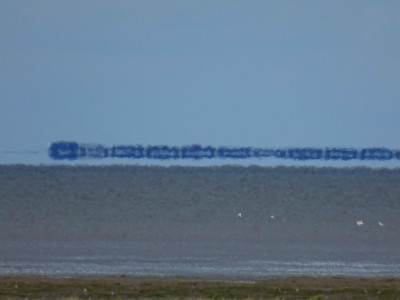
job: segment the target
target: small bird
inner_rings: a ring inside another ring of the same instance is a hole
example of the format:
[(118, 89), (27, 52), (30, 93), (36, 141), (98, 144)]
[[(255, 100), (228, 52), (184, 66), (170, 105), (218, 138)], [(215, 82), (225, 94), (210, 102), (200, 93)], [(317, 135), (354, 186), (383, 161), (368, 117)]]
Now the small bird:
[(274, 215), (271, 215), (270, 218), (273, 219), (274, 219)]
[(240, 211), (237, 215), (238, 218), (242, 218), (242, 213)]
[(365, 224), (364, 223), (362, 220), (360, 220), (356, 222), (357, 226), (361, 226)]
[(380, 221), (378, 221), (378, 225), (381, 227), (384, 227), (384, 224)]

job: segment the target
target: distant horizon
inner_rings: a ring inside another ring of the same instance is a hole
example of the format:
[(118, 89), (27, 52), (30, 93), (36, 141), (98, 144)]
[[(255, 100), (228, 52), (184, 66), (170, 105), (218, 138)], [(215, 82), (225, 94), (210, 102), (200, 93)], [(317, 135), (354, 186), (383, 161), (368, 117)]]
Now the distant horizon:
[[(0, 162), (1, 165), (81, 165), (89, 166), (114, 165), (163, 166), (183, 166), (206, 167), (230, 165), (237, 166), (282, 167), (318, 167), (339, 168), (358, 167), (395, 169), (400, 167), (400, 149), (391, 149), (383, 147), (368, 147), (364, 148), (342, 147), (270, 147), (266, 148), (258, 147), (242, 147), (202, 145), (198, 144), (178, 146), (168, 145), (139, 145), (124, 144), (112, 145), (81, 143), (70, 141), (57, 141), (49, 144), (47, 149), (31, 151), (15, 151), (9, 150), (2, 152), (19, 159), (6, 162)], [(30, 158), (24, 160), (24, 156)]]
[(197, 144), (181, 146), (161, 145), (119, 145), (107, 146), (100, 144), (86, 144), (73, 141), (60, 141), (51, 143), (48, 149), (48, 153), (51, 159), (60, 160), (74, 160), (84, 158), (90, 159), (119, 158), (141, 159), (143, 158), (161, 160), (188, 159), (200, 160), (201, 159), (237, 159), (260, 158), (272, 158), (296, 160), (339, 160), (343, 161), (354, 160), (376, 160), (383, 161), (395, 159), (400, 159), (400, 150), (394, 150), (382, 147), (353, 148), (339, 147), (303, 147), (265, 148), (246, 146), (248, 147), (213, 146), (209, 145), (205, 146)]
[(155, 169), (159, 168), (160, 169), (205, 169), (237, 169), (235, 168), (244, 169), (261, 169), (277, 171), (278, 169), (308, 170), (312, 172), (312, 170), (321, 171), (350, 171), (348, 172), (356, 171), (360, 171), (364, 170), (370, 172), (400, 172), (400, 167), (376, 166), (359, 165), (351, 166), (339, 166), (327, 165), (323, 166), (311, 165), (288, 165), (280, 164), (270, 165), (229, 163), (225, 164), (195, 165), (185, 164), (187, 165), (177, 164), (124, 164), (118, 163), (108, 164), (110, 163), (102, 164), (76, 163), (77, 164), (59, 163), (44, 163), (38, 164), (13, 163), (9, 164), (0, 164), (0, 168), (11, 168), (15, 167), (28, 168), (69, 168), (73, 169), (76, 168), (91, 169), (114, 168), (124, 168), (128, 169), (132, 168)]

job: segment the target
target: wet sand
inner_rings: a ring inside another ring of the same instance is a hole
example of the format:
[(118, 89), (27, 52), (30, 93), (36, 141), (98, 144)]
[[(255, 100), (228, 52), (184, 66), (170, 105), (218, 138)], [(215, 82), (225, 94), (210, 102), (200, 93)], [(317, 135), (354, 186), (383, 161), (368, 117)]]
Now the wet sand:
[(187, 278), (183, 277), (132, 277), (121, 276), (87, 277), (51, 277), (31, 276), (27, 277), (19, 276), (0, 277), (0, 299), (139, 299), (169, 298), (180, 299), (304, 299), (400, 299), (400, 278), (363, 278), (341, 277), (299, 277), (277, 278), (255, 281), (236, 281), (224, 279)]

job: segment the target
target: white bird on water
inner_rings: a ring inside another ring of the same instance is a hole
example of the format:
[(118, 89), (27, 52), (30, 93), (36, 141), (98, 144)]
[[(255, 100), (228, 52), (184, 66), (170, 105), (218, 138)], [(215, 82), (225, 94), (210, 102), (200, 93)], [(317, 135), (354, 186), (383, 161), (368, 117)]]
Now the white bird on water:
[(378, 225), (381, 227), (384, 227), (384, 224), (380, 221), (378, 221)]
[(237, 215), (238, 218), (242, 218), (242, 213), (240, 211)]
[(362, 220), (360, 220), (356, 222), (357, 226), (361, 226), (365, 224), (364, 223)]

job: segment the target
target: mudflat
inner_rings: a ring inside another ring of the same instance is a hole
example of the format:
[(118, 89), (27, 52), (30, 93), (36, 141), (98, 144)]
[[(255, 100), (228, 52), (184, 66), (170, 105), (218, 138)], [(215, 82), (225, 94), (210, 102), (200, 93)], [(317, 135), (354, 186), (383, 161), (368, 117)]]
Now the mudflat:
[(135, 277), (123, 276), (69, 277), (15, 276), (6, 276), (0, 277), (0, 299), (129, 299), (212, 299), (325, 299), (400, 299), (400, 278), (365, 278), (343, 277), (297, 277), (275, 278), (253, 281), (241, 281), (213, 278), (159, 277)]

